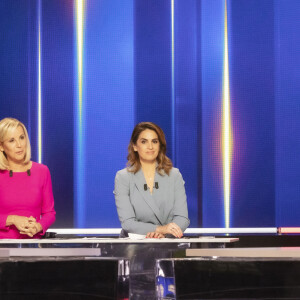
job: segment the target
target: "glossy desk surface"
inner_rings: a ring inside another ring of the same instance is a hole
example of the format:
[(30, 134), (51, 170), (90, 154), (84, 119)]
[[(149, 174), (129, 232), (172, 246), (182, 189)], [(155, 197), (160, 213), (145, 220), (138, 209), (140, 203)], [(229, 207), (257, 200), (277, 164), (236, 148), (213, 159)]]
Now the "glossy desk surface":
[(59, 239), (61, 238), (45, 239), (4, 239), (0, 240), (0, 248), (2, 244), (79, 244), (88, 244), (92, 243), (101, 244), (146, 244), (170, 244), (193, 243), (228, 243), (235, 242), (239, 240), (238, 238), (220, 238), (210, 237), (188, 238), (175, 239), (165, 238), (159, 239), (147, 238), (141, 239), (119, 238), (109, 238), (101, 237), (97, 238), (93, 237), (86, 237), (82, 238), (67, 238)]
[(220, 257), (233, 257), (254, 258), (258, 258), (262, 257), (267, 258), (290, 258), (288, 257), (296, 258), (300, 258), (300, 247), (268, 247), (258, 248), (252, 247), (254, 248), (240, 248), (206, 249), (186, 249), (186, 257), (205, 257), (209, 256)]
[(222, 237), (209, 237), (205, 237), (173, 239), (166, 238), (162, 239), (142, 239), (99, 237), (55, 238), (12, 240), (14, 239), (4, 239), (0, 240), (0, 255), (2, 260), (27, 259), (31, 257), (40, 260), (49, 257), (65, 257), (67, 256), (79, 258), (83, 256), (87, 258), (117, 258), (129, 261), (129, 282), (130, 299), (136, 299), (151, 300), (155, 299), (155, 267), (157, 259), (179, 257), (185, 254), (184, 250), (192, 247), (201, 248), (215, 248), (224, 247), (239, 240), (238, 238)]

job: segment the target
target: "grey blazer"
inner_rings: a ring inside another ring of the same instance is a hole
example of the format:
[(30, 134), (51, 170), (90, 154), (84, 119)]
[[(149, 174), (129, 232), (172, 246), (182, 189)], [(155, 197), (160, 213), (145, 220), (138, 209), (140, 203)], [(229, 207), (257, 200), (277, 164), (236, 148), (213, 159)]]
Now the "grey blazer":
[(126, 232), (140, 234), (146, 234), (155, 231), (157, 226), (165, 225), (171, 222), (176, 223), (183, 231), (187, 228), (189, 224), (186, 195), (182, 176), (177, 168), (172, 168), (169, 175), (165, 174), (161, 175), (156, 171), (154, 182), (158, 182), (158, 190), (154, 186), (152, 196), (148, 188), (145, 192), (144, 186), (146, 182), (144, 175), (141, 169), (135, 174), (129, 171), (125, 168), (117, 172), (115, 179), (115, 187), (114, 192), (116, 205), (120, 222), (122, 227)]

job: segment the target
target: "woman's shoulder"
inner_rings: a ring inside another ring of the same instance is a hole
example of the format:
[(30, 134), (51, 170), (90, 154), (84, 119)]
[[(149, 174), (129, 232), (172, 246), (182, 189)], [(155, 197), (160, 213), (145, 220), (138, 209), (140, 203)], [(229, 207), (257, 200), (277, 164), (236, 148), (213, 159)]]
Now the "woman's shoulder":
[(122, 169), (118, 171), (117, 170), (116, 177), (125, 178), (129, 178), (131, 173), (128, 169), (129, 168), (126, 168)]
[(172, 168), (169, 173), (169, 176), (176, 177), (181, 175), (181, 174), (178, 168), (172, 167)]
[(33, 162), (32, 160), (32, 164), (31, 168), (32, 172), (33, 170), (39, 172), (47, 173), (49, 172), (49, 168), (45, 165), (41, 163)]
[(172, 167), (169, 171), (169, 173), (164, 172), (166, 171), (158, 172), (158, 173), (160, 176), (161, 180), (172, 180), (172, 181), (177, 179), (178, 178), (182, 177), (182, 176), (178, 168)]
[(183, 177), (178, 168), (173, 167), (170, 171), (169, 176), (170, 177), (172, 181), (177, 182), (183, 182), (184, 184), (184, 180)]
[(118, 171), (117, 172), (115, 178), (115, 183), (129, 184), (132, 180), (133, 173), (131, 172), (126, 168), (123, 169)]

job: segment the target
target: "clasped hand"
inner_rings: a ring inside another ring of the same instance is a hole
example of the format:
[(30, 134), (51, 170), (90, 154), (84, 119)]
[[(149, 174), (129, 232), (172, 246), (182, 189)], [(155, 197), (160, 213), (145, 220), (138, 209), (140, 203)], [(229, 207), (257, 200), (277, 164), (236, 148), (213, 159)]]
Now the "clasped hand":
[(20, 234), (29, 235), (27, 236), (32, 237), (42, 230), (41, 224), (36, 222), (36, 219), (33, 217), (32, 216), (28, 218), (29, 217), (19, 216), (14, 216), (13, 221), (13, 223), (16, 227), (19, 230)]
[(148, 232), (146, 236), (146, 238), (164, 238), (165, 236), (163, 234), (155, 232)]
[(173, 222), (168, 224), (167, 224), (163, 226), (159, 226), (156, 228), (156, 232), (164, 235), (169, 234), (170, 234), (177, 238), (181, 238), (183, 235), (181, 228), (175, 223)]
[(172, 235), (177, 238), (181, 238), (183, 235), (181, 228), (175, 223), (173, 222), (163, 226), (159, 226), (157, 227), (155, 232), (148, 232), (146, 236), (146, 238), (163, 238), (168, 234)]

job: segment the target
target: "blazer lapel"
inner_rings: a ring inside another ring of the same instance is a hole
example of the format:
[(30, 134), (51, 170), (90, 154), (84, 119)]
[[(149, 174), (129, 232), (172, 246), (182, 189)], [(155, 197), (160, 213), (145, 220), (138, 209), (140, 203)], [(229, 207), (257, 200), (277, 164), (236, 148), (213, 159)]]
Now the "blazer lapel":
[(144, 175), (141, 169), (136, 173), (134, 175), (134, 182), (143, 199), (148, 205), (151, 209), (161, 224), (162, 224), (163, 217), (161, 212), (160, 212), (159, 208), (156, 204), (149, 191), (149, 190), (144, 191), (144, 186), (146, 183), (146, 179), (145, 181)]

